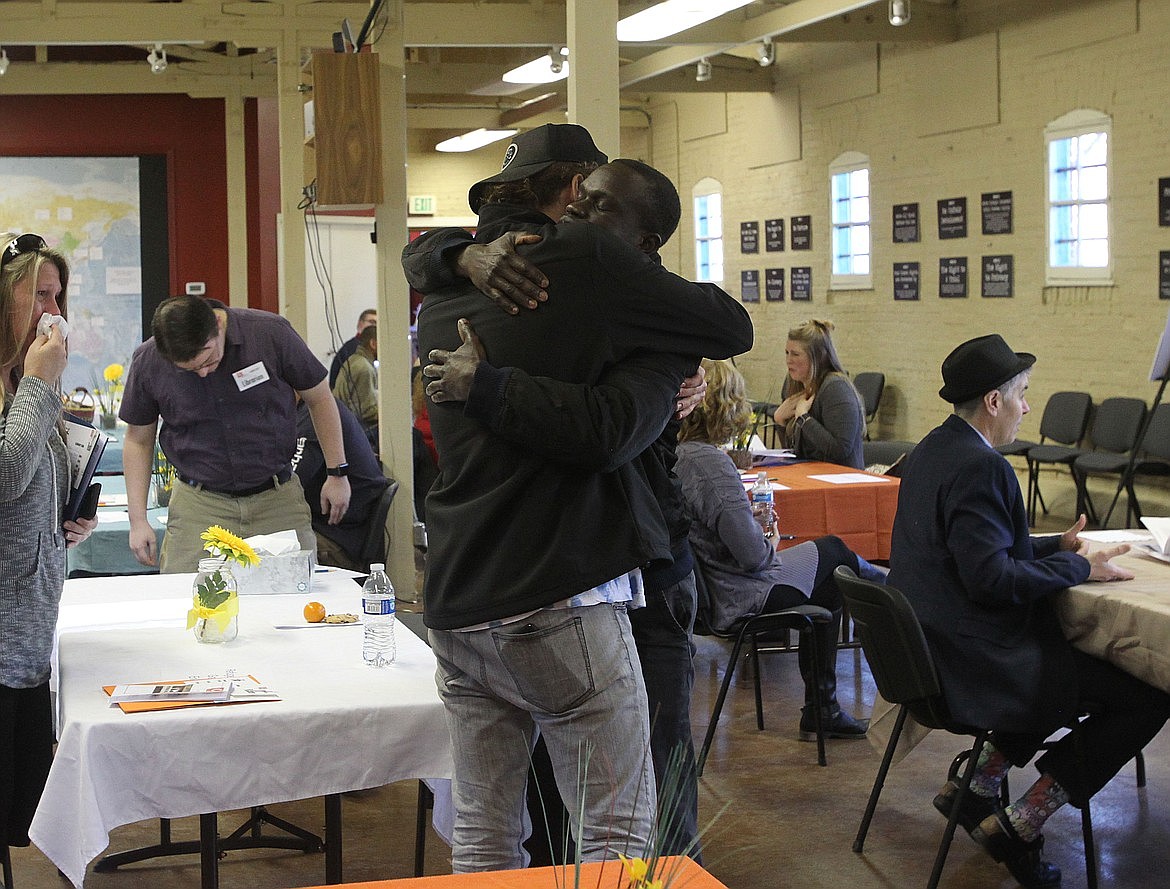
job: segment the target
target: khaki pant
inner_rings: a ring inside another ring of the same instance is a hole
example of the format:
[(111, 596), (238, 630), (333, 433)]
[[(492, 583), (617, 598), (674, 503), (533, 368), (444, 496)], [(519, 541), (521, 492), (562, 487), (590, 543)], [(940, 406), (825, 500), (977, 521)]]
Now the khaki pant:
[(311, 514), (299, 479), (294, 473), (288, 481), (262, 493), (246, 497), (234, 498), (201, 490), (179, 482), (174, 485), (168, 513), (167, 527), (160, 555), (160, 573), (190, 573), (196, 571), (199, 559), (207, 556), (201, 536), (211, 525), (218, 525), (242, 538), (292, 529), (296, 531), (302, 549), (316, 552), (316, 537), (311, 526)]

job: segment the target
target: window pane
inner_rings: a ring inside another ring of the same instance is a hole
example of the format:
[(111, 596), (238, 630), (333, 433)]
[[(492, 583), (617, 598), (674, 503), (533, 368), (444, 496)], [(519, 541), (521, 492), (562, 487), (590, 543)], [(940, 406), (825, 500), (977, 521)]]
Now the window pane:
[(868, 187), (869, 177), (868, 169), (859, 169), (849, 174), (851, 195), (855, 197), (868, 197), (869, 191)]
[(1082, 166), (1095, 165), (1105, 165), (1107, 161), (1107, 133), (1093, 133), (1081, 136), (1078, 140), (1078, 149), (1079, 161)]
[(1050, 201), (1066, 201), (1072, 199), (1073, 195), (1072, 184), (1072, 179), (1067, 170), (1050, 173), (1049, 181)]
[(851, 221), (855, 223), (868, 223), (870, 219), (870, 210), (868, 197), (859, 197), (851, 202), (852, 213), (851, 214)]
[(1083, 240), (1080, 245), (1080, 260), (1079, 265), (1083, 267), (1102, 268), (1107, 267), (1109, 263), (1108, 241), (1101, 239)]
[(866, 275), (870, 273), (870, 259), (868, 255), (863, 255), (855, 258), (853, 273), (860, 275)]
[(836, 174), (831, 177), (831, 201), (835, 204), (847, 198), (849, 194), (848, 174)]
[(1081, 169), (1079, 180), (1080, 186), (1078, 196), (1081, 200), (1105, 200), (1108, 195), (1107, 169), (1102, 166)]
[(1084, 204), (1080, 209), (1077, 236), (1082, 239), (1092, 238), (1103, 239), (1108, 238), (1108, 218), (1106, 204)]
[(867, 256), (870, 252), (870, 227), (867, 225), (853, 227), (852, 246), (852, 253), (856, 256)]

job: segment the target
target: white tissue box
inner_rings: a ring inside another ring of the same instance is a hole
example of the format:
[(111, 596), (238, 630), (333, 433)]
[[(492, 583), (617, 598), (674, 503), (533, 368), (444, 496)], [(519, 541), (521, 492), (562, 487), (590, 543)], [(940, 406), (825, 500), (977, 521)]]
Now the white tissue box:
[(259, 553), (261, 560), (257, 566), (233, 566), (233, 573), (237, 580), (240, 595), (307, 593), (311, 591), (314, 566), (311, 551), (300, 550), (276, 555)]

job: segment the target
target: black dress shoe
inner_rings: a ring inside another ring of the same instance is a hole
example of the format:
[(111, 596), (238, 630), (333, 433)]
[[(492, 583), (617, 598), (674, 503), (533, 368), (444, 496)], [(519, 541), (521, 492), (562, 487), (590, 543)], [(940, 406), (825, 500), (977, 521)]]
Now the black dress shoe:
[[(835, 715), (824, 717), (822, 722), (825, 739), (862, 739), (866, 737), (869, 723), (868, 719), (858, 720), (842, 710), (838, 710)], [(799, 738), (803, 741), (816, 741), (816, 726), (814, 716), (809, 707), (802, 708), (802, 713), (799, 726)]]
[[(957, 822), (968, 834), (972, 834), (984, 819), (994, 816), (999, 809), (998, 799), (978, 795), (968, 788), (958, 815)], [(945, 817), (949, 818), (955, 799), (959, 792), (959, 785), (953, 781), (948, 781), (933, 800), (934, 807)]]
[(1014, 878), (1026, 889), (1058, 889), (1061, 884), (1061, 872), (1058, 866), (1041, 858), (1044, 840), (1041, 836), (1032, 841), (1024, 841), (1016, 832), (1001, 809), (980, 823), (971, 835), (995, 860), (1004, 863)]

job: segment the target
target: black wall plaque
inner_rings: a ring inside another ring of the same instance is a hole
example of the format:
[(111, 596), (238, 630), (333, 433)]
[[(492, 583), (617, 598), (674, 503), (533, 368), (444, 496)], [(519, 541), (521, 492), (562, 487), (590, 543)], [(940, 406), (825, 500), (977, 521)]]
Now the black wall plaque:
[(1013, 229), (1013, 205), (1012, 192), (1005, 192), (983, 193), (981, 199), (982, 235), (1004, 234), (1011, 234)]
[(965, 197), (939, 200), (937, 204), (939, 239), (954, 239), (967, 237), (967, 201)]
[(740, 227), (740, 247), (741, 253), (748, 254), (755, 254), (759, 252), (759, 223), (755, 221), (750, 222), (741, 222)]
[(893, 205), (893, 243), (916, 243), (920, 241), (920, 219), (918, 203)]
[(1010, 297), (1014, 296), (1013, 287), (1013, 273), (1014, 259), (1012, 255), (982, 256), (982, 297)]
[(792, 250), (812, 250), (811, 233), (811, 216), (805, 216), (795, 216), (791, 218), (790, 233)]
[(920, 264), (916, 262), (893, 263), (893, 287), (895, 300), (920, 300)]
[(811, 267), (791, 267), (790, 272), (790, 300), (795, 301), (811, 301), (812, 282)]
[(760, 287), (759, 274), (758, 270), (741, 270), (741, 298), (744, 303), (758, 303), (760, 300)]
[(770, 252), (785, 251), (785, 221), (782, 217), (778, 219), (773, 219), (765, 220), (764, 224), (765, 234), (765, 251)]
[(1159, 254), (1159, 298), (1165, 300), (1170, 299), (1170, 251), (1161, 251)]
[(939, 259), (939, 297), (944, 298), (965, 298), (968, 294), (968, 262), (967, 257), (944, 257)]
[(768, 301), (783, 301), (785, 298), (785, 269), (781, 268), (768, 268), (764, 270), (764, 281), (765, 299)]
[(1160, 178), (1158, 182), (1158, 214), (1160, 226), (1170, 226), (1170, 177), (1166, 178)]

